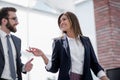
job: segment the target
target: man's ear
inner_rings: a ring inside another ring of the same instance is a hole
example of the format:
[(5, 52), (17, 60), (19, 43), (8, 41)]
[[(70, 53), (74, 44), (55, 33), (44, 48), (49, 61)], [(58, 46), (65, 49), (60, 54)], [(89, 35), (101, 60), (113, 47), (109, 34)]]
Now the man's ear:
[(3, 18), (2, 21), (3, 24), (7, 23), (7, 19)]

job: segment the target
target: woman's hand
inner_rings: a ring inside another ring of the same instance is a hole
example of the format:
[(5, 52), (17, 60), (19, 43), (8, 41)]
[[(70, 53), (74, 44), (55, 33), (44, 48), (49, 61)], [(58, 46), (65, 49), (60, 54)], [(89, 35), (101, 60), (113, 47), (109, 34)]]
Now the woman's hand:
[(44, 53), (42, 52), (43, 51), (37, 48), (29, 47), (29, 50), (25, 50), (32, 53), (36, 56), (41, 56), (43, 59), (45, 64), (47, 65), (49, 60), (48, 59)]
[(106, 76), (104, 76), (99, 79), (101, 80), (111, 80)]
[(44, 54), (41, 50), (37, 48), (29, 47), (29, 50), (25, 50), (32, 53), (36, 56), (42, 56)]

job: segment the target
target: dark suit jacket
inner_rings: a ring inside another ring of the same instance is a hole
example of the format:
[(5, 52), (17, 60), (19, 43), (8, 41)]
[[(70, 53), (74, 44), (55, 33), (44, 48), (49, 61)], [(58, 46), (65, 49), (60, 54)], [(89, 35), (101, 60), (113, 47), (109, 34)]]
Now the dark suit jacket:
[[(21, 58), (20, 60), (21, 52), (20, 54), (21, 48), (21, 40), (17, 37), (13, 35), (11, 35), (11, 37), (15, 46), (16, 52), (17, 53), (16, 62), (17, 70), (18, 80), (22, 80), (21, 71), (22, 73), (22, 68), (23, 64), (21, 62)], [(4, 54), (3, 47), (1, 42), (1, 38), (0, 41), (0, 77), (1, 77), (4, 67), (5, 63)]]
[[(69, 46), (68, 41), (66, 36), (63, 36), (65, 37), (55, 39), (53, 45), (52, 61), (52, 66), (50, 70), (47, 70), (54, 73), (58, 71), (59, 70), (58, 80), (70, 80), (69, 75), (70, 70), (71, 66), (71, 59)], [(92, 69), (95, 75), (97, 75), (97, 74), (100, 70), (104, 70), (103, 69), (99, 64), (97, 60), (92, 46), (90, 41), (88, 37), (82, 36), (80, 36), (80, 39), (85, 49), (84, 62), (83, 76), (83, 80), (93, 80), (92, 75), (90, 70)]]

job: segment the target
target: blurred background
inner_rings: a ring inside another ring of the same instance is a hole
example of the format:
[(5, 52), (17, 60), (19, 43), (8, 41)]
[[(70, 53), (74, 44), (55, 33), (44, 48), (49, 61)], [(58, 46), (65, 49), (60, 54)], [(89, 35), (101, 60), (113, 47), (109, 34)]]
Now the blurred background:
[[(57, 22), (58, 17), (61, 13), (66, 11), (70, 11), (74, 12), (77, 16), (79, 20), (83, 35), (87, 36), (90, 38), (94, 48), (97, 57), (101, 64), (105, 69), (106, 71), (110, 69), (119, 68), (120, 66), (120, 50), (117, 49), (117, 51), (114, 55), (113, 46), (113, 45), (117, 45), (117, 48), (120, 48), (120, 36), (118, 36), (120, 32), (120, 24), (116, 23), (118, 26), (114, 29), (114, 23), (112, 26), (112, 18), (110, 13), (100, 13), (103, 12), (108, 12), (112, 9), (110, 6), (110, 2), (116, 5), (117, 5), (117, 11), (116, 13), (120, 12), (120, 1), (116, 0), (116, 2), (113, 0), (0, 0), (0, 8), (6, 6), (11, 6), (16, 8), (17, 9), (17, 13), (19, 24), (17, 27), (17, 32), (12, 34), (16, 35), (21, 38), (22, 42), (22, 52), (21, 50), (22, 56), (22, 62), (25, 63), (32, 58), (34, 58), (33, 62), (33, 68), (29, 73), (25, 74), (23, 74), (23, 80), (57, 80), (57, 74), (59, 73), (54, 74), (46, 71), (45, 69), (45, 65), (41, 57), (36, 57), (31, 54), (33, 53), (29, 53), (25, 51), (30, 47), (36, 47), (42, 49), (45, 53), (49, 59), (51, 59), (52, 49), (52, 44), (53, 38), (57, 37), (61, 35)], [(115, 40), (112, 40), (113, 43), (111, 43), (112, 35), (109, 39), (108, 37), (110, 33), (104, 33), (108, 31), (114, 32), (114, 30), (115, 30), (117, 35), (117, 39), (117, 43), (115, 44), (114, 43)], [(116, 21), (120, 21), (120, 15), (116, 15), (118, 16)], [(109, 43), (110, 42), (109, 48), (105, 48)], [(94, 80), (98, 80), (98, 78), (97, 78), (93, 75), (94, 76)], [(104, 42), (103, 43), (100, 41), (104, 41), (104, 40), (109, 42)], [(107, 36), (103, 36), (107, 34), (108, 34)], [(107, 17), (107, 18), (104, 17), (108, 16)], [(104, 44), (103, 46), (101, 45)]]

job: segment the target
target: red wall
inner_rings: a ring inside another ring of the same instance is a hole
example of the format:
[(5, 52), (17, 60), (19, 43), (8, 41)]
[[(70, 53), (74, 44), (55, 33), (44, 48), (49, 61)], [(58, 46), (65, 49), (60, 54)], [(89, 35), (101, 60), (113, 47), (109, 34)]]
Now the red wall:
[(98, 56), (100, 63), (104, 68), (105, 69), (110, 69), (120, 67), (120, 0), (92, 0), (94, 1), (94, 5), (95, 19), (96, 30), (97, 44), (98, 52)]

